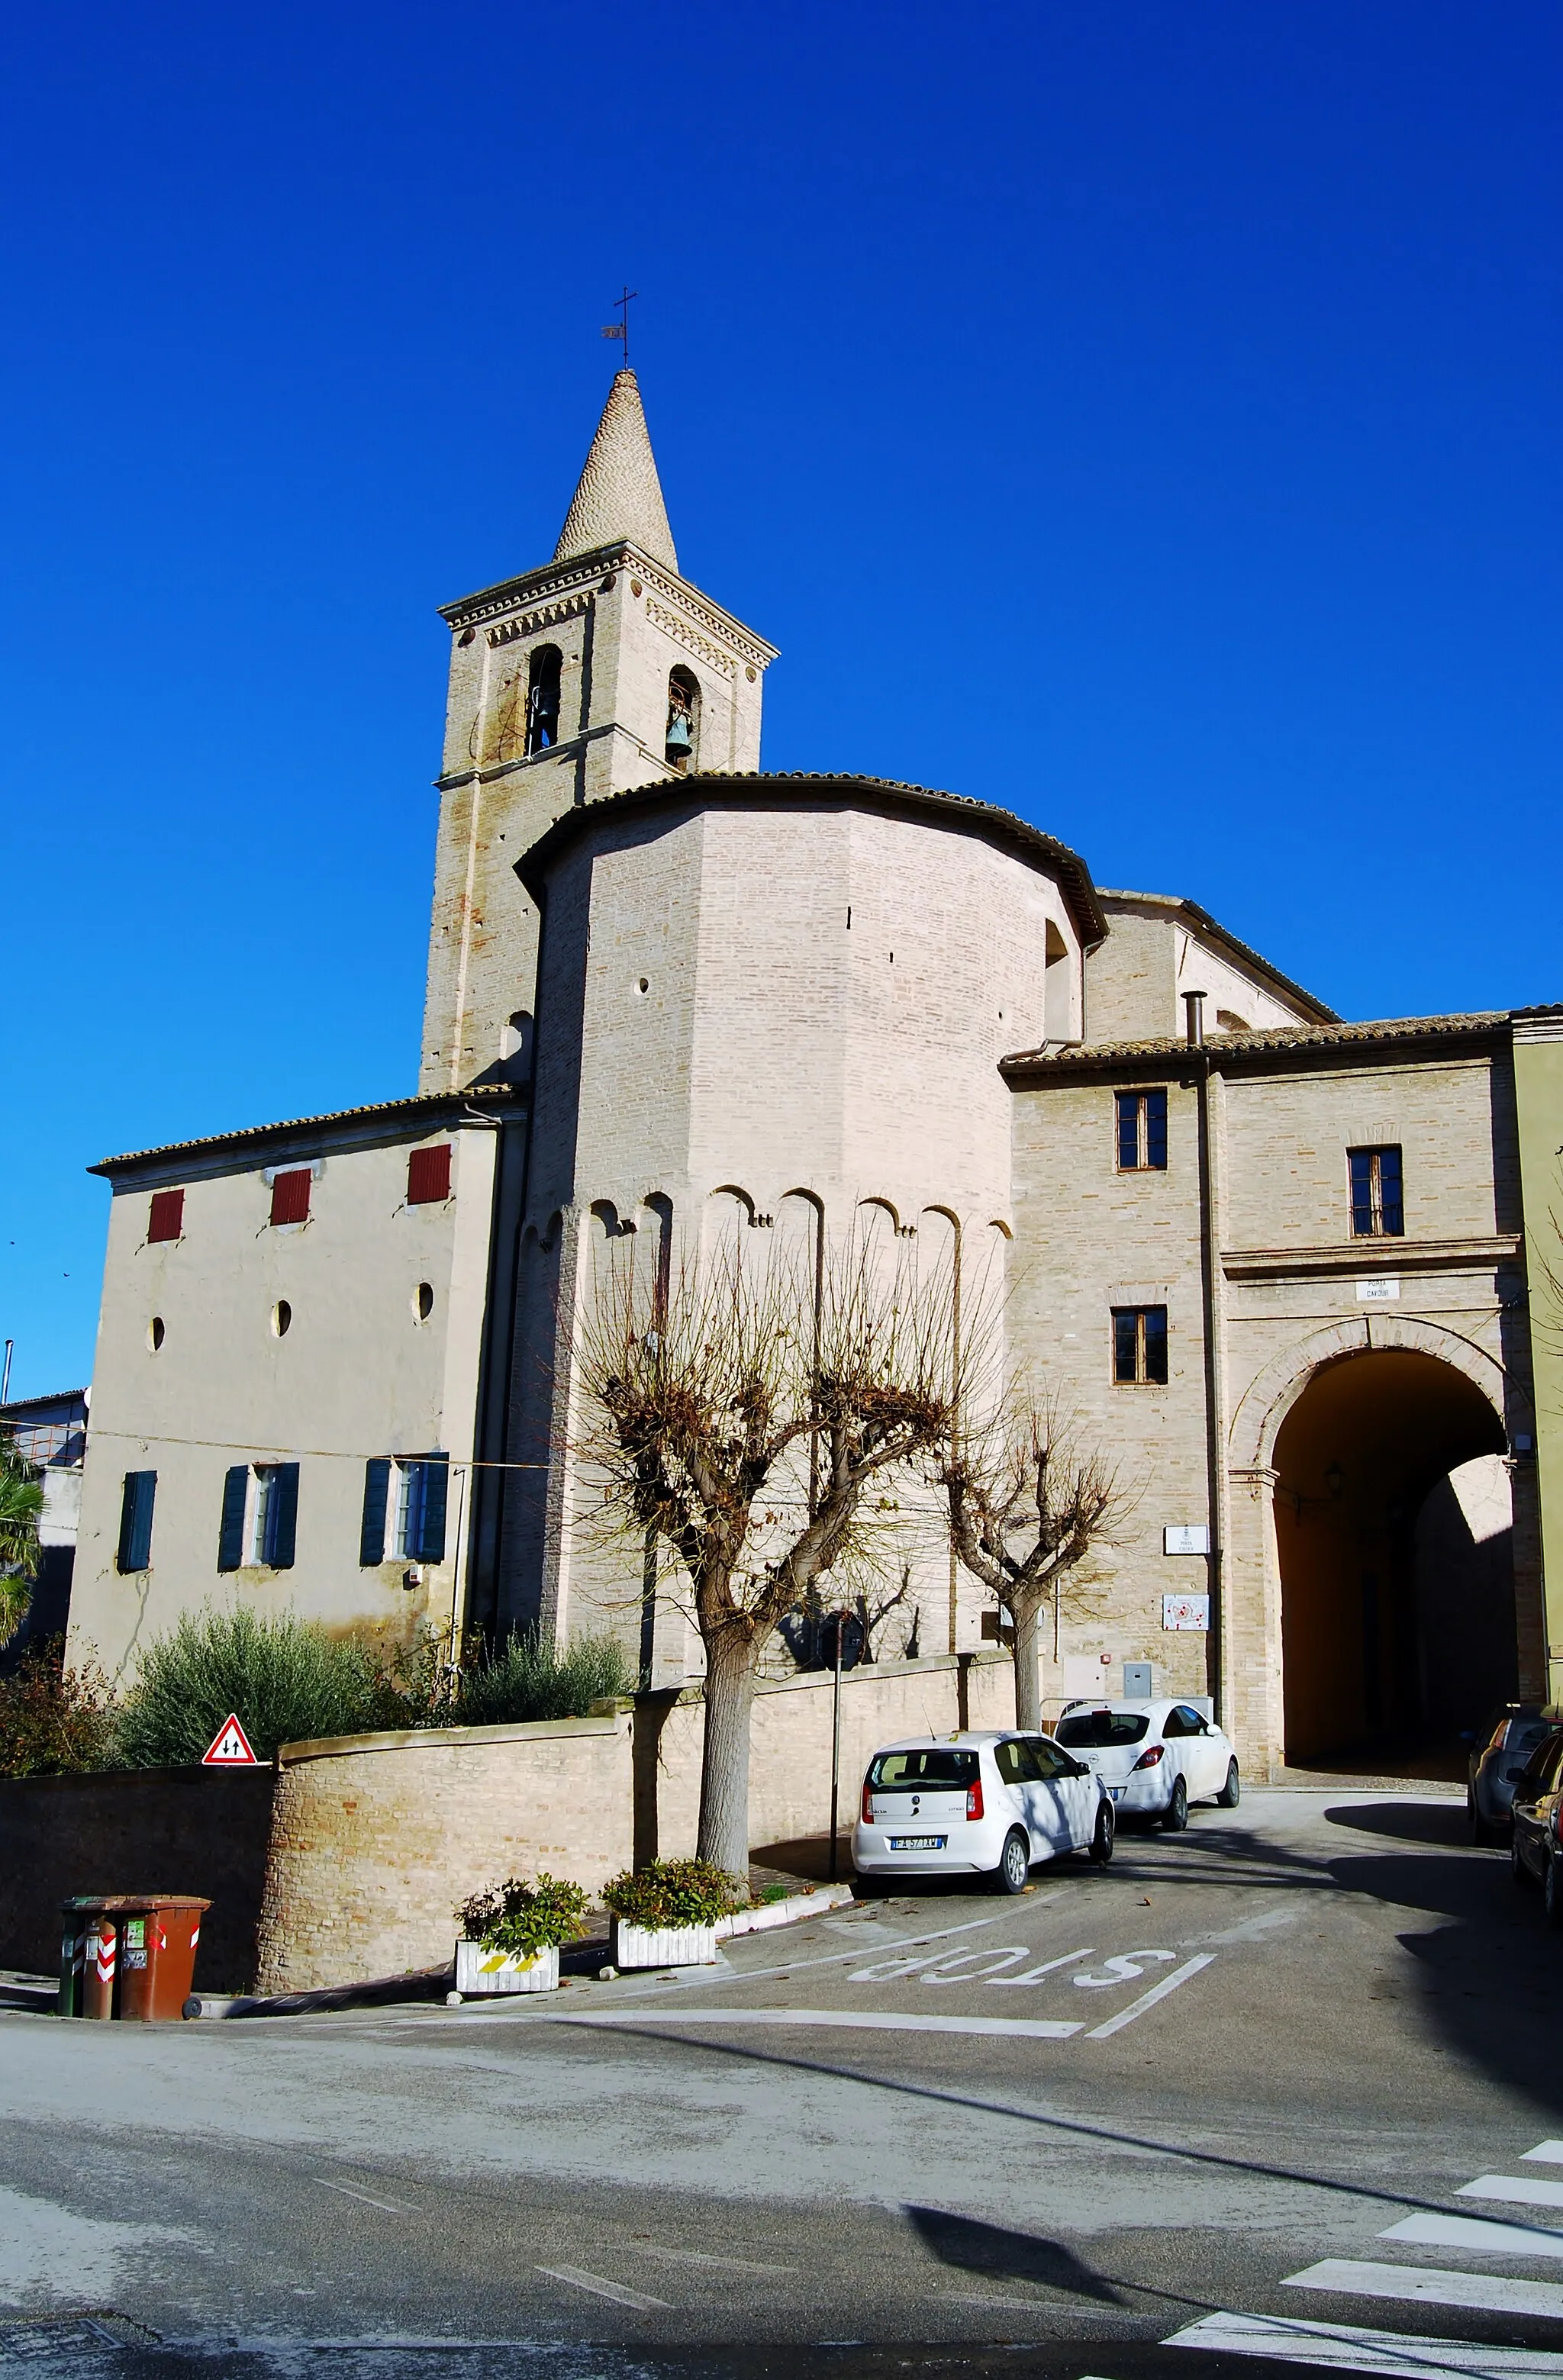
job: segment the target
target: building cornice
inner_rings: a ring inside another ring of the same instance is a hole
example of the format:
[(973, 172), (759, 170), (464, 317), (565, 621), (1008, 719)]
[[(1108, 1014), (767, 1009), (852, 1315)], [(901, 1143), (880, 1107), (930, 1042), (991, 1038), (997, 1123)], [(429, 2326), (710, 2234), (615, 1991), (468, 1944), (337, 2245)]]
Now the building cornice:
[[(508, 627), (508, 614), (518, 615), (516, 634), (531, 633), (520, 625), (520, 614), (539, 613), (539, 625), (585, 608), (591, 590), (607, 577), (628, 572), (667, 601), (681, 606), (692, 630), (717, 639), (744, 662), (762, 672), (779, 652), (677, 573), (652, 559), (632, 542), (617, 540), (587, 553), (547, 565), (439, 608), (441, 616), (457, 634), (488, 624)], [(490, 634), (493, 644), (509, 641), (508, 637)]]
[(510, 1085), (492, 1085), (463, 1091), (431, 1094), (299, 1119), (259, 1125), (106, 1159), (86, 1170), (116, 1184), (157, 1174), (179, 1173), (231, 1156), (262, 1162), (268, 1152), (299, 1145), (315, 1148), (346, 1142), (415, 1140), (434, 1130), (486, 1125), (526, 1118), (526, 1101)]
[(516, 863), (516, 871), (528, 891), (538, 900), (549, 871), (568, 846), (615, 817), (659, 808), (779, 808), (792, 795), (800, 808), (833, 804), (842, 808), (865, 807), (983, 836), (1057, 877), (1084, 946), (1091, 949), (1105, 936), (1107, 926), (1086, 862), (1071, 849), (1013, 814), (972, 798), (898, 782), (843, 773), (693, 771), (605, 796), (566, 811)]
[(1231, 1280), (1314, 1280), (1335, 1276), (1389, 1275), (1411, 1272), (1483, 1270), (1520, 1260), (1524, 1252), (1521, 1234), (1495, 1234), (1476, 1237), (1424, 1240), (1381, 1237), (1332, 1245), (1285, 1248), (1222, 1249), (1222, 1271)]

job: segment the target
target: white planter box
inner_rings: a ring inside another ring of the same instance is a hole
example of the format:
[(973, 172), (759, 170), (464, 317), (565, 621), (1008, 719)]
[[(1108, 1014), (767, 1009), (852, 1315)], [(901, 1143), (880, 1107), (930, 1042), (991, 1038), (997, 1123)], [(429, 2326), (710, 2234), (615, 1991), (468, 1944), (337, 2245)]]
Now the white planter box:
[(456, 1946), (456, 1990), (464, 1998), (544, 1992), (557, 1989), (559, 1955), (557, 1946), (549, 1946), (531, 1954), (506, 1954), (469, 1940), (458, 1940)]
[(651, 1930), (616, 1918), (612, 1920), (611, 1962), (622, 1971), (673, 1966), (715, 1963), (718, 1956), (716, 1924)]

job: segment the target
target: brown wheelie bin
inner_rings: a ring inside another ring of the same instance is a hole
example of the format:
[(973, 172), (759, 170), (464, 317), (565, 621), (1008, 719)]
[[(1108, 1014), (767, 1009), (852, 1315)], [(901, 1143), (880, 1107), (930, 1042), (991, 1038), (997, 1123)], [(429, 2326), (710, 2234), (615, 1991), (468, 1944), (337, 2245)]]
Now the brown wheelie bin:
[(208, 1900), (187, 1896), (163, 1895), (140, 1898), (124, 1897), (121, 1905), (120, 1974), (118, 2016), (127, 2022), (171, 2022), (200, 2011), (191, 1990), (201, 1914), (212, 1905)]

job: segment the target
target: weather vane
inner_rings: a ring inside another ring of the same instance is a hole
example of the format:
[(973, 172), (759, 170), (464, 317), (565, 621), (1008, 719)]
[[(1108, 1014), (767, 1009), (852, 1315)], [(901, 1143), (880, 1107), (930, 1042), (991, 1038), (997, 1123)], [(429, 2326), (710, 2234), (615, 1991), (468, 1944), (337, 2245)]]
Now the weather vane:
[(621, 315), (620, 323), (603, 327), (602, 335), (605, 338), (622, 342), (624, 367), (628, 368), (629, 363), (629, 309), (631, 302), (638, 298), (639, 293), (630, 291), (626, 285), (619, 299), (613, 302)]

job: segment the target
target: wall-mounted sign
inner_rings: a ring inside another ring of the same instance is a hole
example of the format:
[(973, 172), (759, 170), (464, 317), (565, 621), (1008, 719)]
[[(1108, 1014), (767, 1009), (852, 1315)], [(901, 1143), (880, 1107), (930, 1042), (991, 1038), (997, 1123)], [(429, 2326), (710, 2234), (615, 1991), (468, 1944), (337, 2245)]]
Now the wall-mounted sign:
[(1210, 1548), (1210, 1536), (1208, 1525), (1169, 1525), (1164, 1528), (1164, 1554), (1170, 1556), (1208, 1555)]
[(1166, 1631), (1208, 1631), (1210, 1621), (1210, 1597), (1207, 1593), (1182, 1595), (1167, 1595), (1163, 1597), (1163, 1628)]
[(1398, 1277), (1374, 1277), (1361, 1279), (1357, 1284), (1357, 1301), (1363, 1303), (1398, 1302), (1400, 1293), (1400, 1284)]

